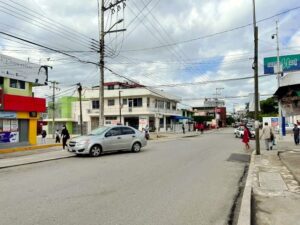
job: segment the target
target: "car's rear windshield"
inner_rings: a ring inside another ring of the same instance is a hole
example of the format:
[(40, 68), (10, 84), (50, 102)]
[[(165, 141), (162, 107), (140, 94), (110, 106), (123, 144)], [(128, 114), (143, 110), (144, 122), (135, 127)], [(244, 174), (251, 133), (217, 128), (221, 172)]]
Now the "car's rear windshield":
[(109, 129), (109, 127), (102, 126), (104, 127), (100, 127), (91, 131), (92, 132), (88, 135), (100, 135)]

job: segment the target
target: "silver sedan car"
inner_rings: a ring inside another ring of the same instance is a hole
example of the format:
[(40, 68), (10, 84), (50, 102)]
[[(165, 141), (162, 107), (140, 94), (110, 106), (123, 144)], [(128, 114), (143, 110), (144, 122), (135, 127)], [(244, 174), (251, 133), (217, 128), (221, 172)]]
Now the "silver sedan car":
[(84, 136), (80, 136), (72, 139), (69, 141), (68, 148), (69, 151), (78, 154), (89, 154), (94, 157), (100, 156), (102, 153), (123, 150), (132, 150), (132, 152), (139, 152), (142, 147), (146, 146), (147, 142), (145, 135), (141, 132), (131, 127), (127, 126), (118, 125), (116, 126), (106, 126), (100, 127), (94, 130), (89, 134)]

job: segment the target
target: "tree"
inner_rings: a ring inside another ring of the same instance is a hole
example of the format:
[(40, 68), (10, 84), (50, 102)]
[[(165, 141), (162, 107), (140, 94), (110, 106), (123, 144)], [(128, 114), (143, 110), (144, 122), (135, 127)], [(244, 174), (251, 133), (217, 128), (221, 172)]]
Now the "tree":
[(269, 98), (265, 100), (260, 101), (261, 113), (264, 114), (278, 114), (278, 104), (275, 100), (274, 97), (270, 97), (272, 98)]

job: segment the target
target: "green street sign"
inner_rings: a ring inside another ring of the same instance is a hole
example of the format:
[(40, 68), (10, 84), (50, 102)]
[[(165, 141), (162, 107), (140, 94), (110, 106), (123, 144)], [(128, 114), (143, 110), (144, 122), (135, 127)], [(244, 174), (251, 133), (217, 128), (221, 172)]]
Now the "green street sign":
[[(295, 54), (297, 55), (291, 55), (281, 56), (279, 57), (280, 65), (282, 72), (289, 72), (296, 71), (300, 71), (300, 54)], [(274, 68), (276, 68), (277, 64), (277, 57), (267, 57), (269, 58), (264, 58), (264, 74), (274, 74), (276, 70), (274, 72)]]

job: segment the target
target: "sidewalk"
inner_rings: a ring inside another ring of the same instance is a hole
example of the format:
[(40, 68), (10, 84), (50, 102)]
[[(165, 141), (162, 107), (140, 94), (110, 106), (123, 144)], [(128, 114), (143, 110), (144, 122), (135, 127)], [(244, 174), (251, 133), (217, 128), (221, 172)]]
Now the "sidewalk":
[(252, 224), (261, 225), (291, 225), (300, 224), (300, 188), (299, 184), (300, 178), (300, 147), (294, 145), (292, 138), (288, 136), (278, 141), (276, 148), (276, 150), (268, 151), (264, 150), (262, 145), (261, 155), (257, 155), (253, 154), (251, 161), (253, 169), (249, 177), (252, 181)]

